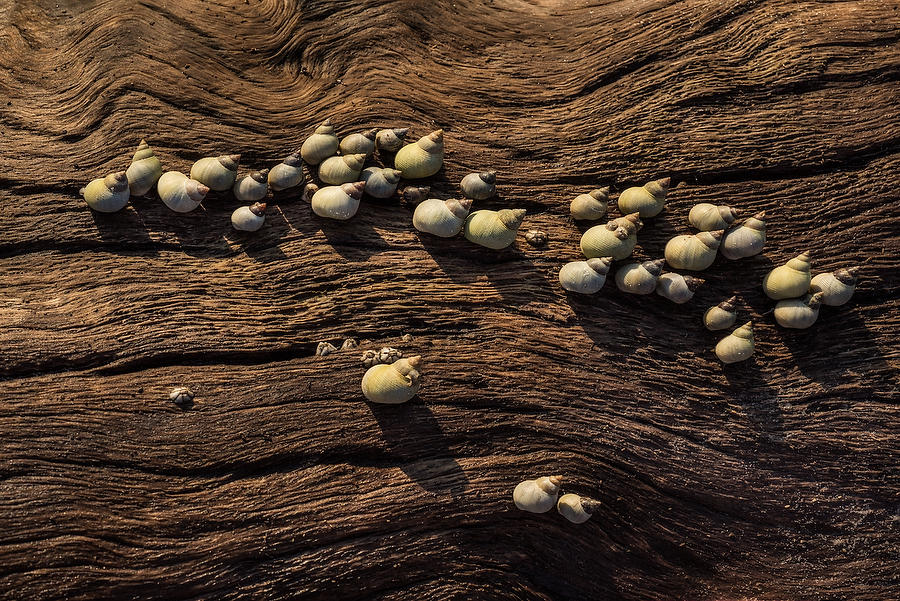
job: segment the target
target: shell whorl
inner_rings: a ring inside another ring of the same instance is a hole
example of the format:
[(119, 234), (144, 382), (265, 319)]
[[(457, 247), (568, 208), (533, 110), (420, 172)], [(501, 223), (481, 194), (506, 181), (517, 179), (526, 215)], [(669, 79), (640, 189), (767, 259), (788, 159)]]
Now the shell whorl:
[(607, 275), (611, 266), (613, 260), (612, 257), (603, 257), (601, 258), (592, 258), (585, 261), (590, 268), (600, 275)]
[(292, 167), (299, 167), (302, 165), (302, 161), (299, 150), (293, 152), (284, 159), (283, 163)]
[(604, 187), (602, 188), (593, 190), (587, 193), (588, 195), (599, 201), (609, 201), (609, 187)]
[(810, 262), (811, 257), (809, 252), (804, 252), (784, 263), (785, 266), (798, 271), (805, 272), (809, 272), (811, 267)]
[(104, 184), (112, 193), (120, 193), (128, 189), (128, 181), (126, 172), (122, 171), (109, 174), (103, 178)]
[(844, 268), (834, 271), (832, 275), (840, 282), (848, 286), (852, 286), (856, 284), (858, 280), (858, 273), (860, 269), (859, 266), (855, 266), (848, 268)]
[(354, 183), (346, 183), (341, 185), (340, 188), (349, 196), (357, 200), (361, 199), (363, 192), (365, 188), (365, 181), (359, 181)]
[(318, 126), (314, 132), (314, 134), (334, 136), (335, 132), (334, 128), (329, 118), (325, 120), (322, 124)]
[(636, 234), (644, 225), (638, 212), (635, 212), (613, 220), (611, 222), (624, 229), (629, 235)]
[(737, 296), (733, 296), (719, 303), (717, 307), (727, 312), (732, 313), (736, 311), (737, 305)]
[(803, 299), (804, 303), (811, 309), (817, 309), (822, 304), (822, 300), (824, 296), (823, 292), (819, 291), (807, 296)]
[(264, 203), (257, 202), (249, 206), (249, 210), (255, 215), (260, 216), (264, 215), (268, 204)]
[(715, 230), (717, 231), (700, 232), (694, 236), (710, 249), (718, 249), (721, 243), (722, 238), (724, 234), (724, 230)]
[(658, 200), (663, 200), (667, 194), (671, 181), (671, 177), (666, 177), (661, 179), (649, 182), (643, 186), (652, 196)]
[(489, 185), (492, 185), (496, 183), (496, 171), (485, 171), (478, 174), (479, 178), (485, 183)]
[(270, 169), (263, 169), (263, 170), (251, 172), (249, 175), (249, 177), (258, 183), (262, 184), (267, 183), (268, 174)]
[(430, 186), (408, 186), (402, 190), (402, 199), (411, 204), (417, 204), (428, 198), (430, 191)]
[(507, 229), (514, 230), (519, 228), (527, 212), (527, 209), (500, 209), (497, 213), (497, 218)]
[(649, 260), (641, 263), (640, 266), (649, 273), (654, 276), (659, 276), (662, 272), (663, 267), (665, 263), (665, 259), (657, 259), (655, 260)]
[(133, 156), (132, 161), (133, 162), (149, 158), (155, 156), (153, 150), (145, 140), (142, 138)]
[(231, 155), (224, 155), (216, 157), (220, 164), (225, 168), (230, 171), (236, 171), (240, 160), (241, 156), (240, 154), (235, 154)]
[(754, 337), (752, 327), (752, 322), (748, 321), (733, 331), (731, 335), (740, 338), (752, 341), (754, 340)]
[(465, 219), (469, 214), (473, 201), (470, 199), (463, 198), (465, 199), (449, 199), (444, 201), (447, 208), (454, 216), (460, 219)]
[(419, 139), (417, 144), (427, 152), (432, 153), (443, 152), (443, 146), (444, 130), (439, 129)]

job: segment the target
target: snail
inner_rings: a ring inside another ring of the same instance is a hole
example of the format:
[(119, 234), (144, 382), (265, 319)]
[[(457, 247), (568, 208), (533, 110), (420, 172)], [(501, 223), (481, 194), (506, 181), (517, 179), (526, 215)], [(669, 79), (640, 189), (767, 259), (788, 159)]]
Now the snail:
[(192, 390), (186, 387), (177, 387), (171, 391), (169, 397), (170, 401), (177, 405), (186, 405), (192, 403), (195, 396)]
[(715, 306), (711, 307), (704, 313), (703, 320), (705, 326), (708, 330), (713, 331), (726, 329), (733, 326), (737, 317), (735, 304), (737, 300), (737, 296), (733, 296)]
[(339, 186), (329, 186), (320, 189), (313, 194), (311, 201), (311, 208), (317, 216), (340, 220), (348, 220), (356, 214), (365, 185), (363, 181), (354, 183), (346, 183)]
[(621, 260), (631, 255), (637, 240), (636, 235), (629, 232), (629, 228), (617, 225), (615, 221), (611, 221), (604, 225), (598, 225), (590, 228), (583, 235), (580, 243), (583, 254), (588, 258), (598, 258), (609, 256), (616, 260)]
[(127, 205), (130, 196), (128, 179), (125, 172), (116, 172), (103, 177), (95, 179), (79, 190), (89, 207), (99, 212), (108, 213), (119, 211)]
[(163, 171), (161, 163), (145, 140), (142, 139), (132, 159), (132, 163), (125, 172), (127, 177), (131, 193), (135, 196), (142, 196), (148, 193), (156, 184)]
[(570, 211), (573, 218), (577, 220), (588, 220), (593, 221), (603, 218), (607, 213), (609, 197), (608, 194), (609, 190), (608, 186), (603, 188), (594, 190), (588, 193), (578, 195), (570, 202)]
[(415, 356), (408, 358), (402, 358), (389, 365), (383, 364), (374, 365), (367, 370), (362, 380), (362, 390), (365, 397), (373, 403), (388, 404), (398, 404), (406, 402), (413, 398), (418, 392), (421, 384), (420, 375), (417, 369), (421, 362), (421, 356)]
[(466, 222), (472, 203), (470, 199), (455, 200), (457, 199), (443, 200), (432, 198), (424, 201), (417, 205), (413, 215), (413, 225), (419, 231), (447, 238), (455, 236), (461, 231)]
[(398, 186), (402, 172), (396, 169), (375, 167), (370, 167), (363, 170), (361, 175), (361, 179), (366, 182), (365, 192), (375, 198), (388, 198), (394, 195)]
[(301, 156), (303, 160), (312, 165), (317, 165), (327, 158), (336, 154), (339, 147), (339, 140), (335, 134), (334, 129), (329, 119), (319, 126), (312, 135), (303, 142), (300, 151)]
[(517, 231), (521, 224), (526, 213), (526, 209), (502, 209), (498, 211), (486, 210), (479, 210), (469, 215), (464, 226), (464, 232), (465, 238), (472, 242), (488, 248), (497, 250), (505, 248), (513, 244)]
[(294, 187), (300, 184), (303, 180), (303, 170), (301, 158), (298, 152), (294, 152), (284, 159), (284, 161), (269, 170), (268, 179), (268, 183), (273, 191), (279, 191)]
[(426, 186), (417, 187), (411, 186), (406, 186), (401, 195), (406, 202), (412, 205), (416, 205), (428, 198), (430, 191), (430, 187)]
[(705, 280), (690, 276), (685, 276), (675, 273), (666, 273), (659, 276), (656, 286), (656, 290), (657, 294), (678, 304), (682, 304), (688, 301), (693, 297), (696, 290)]
[(315, 354), (318, 356), (326, 356), (335, 352), (338, 350), (334, 345), (327, 341), (323, 341), (318, 343)]
[(803, 296), (808, 291), (811, 281), (809, 253), (804, 252), (786, 263), (771, 270), (763, 279), (763, 290), (768, 297), (774, 300), (781, 300)]
[(747, 219), (740, 225), (726, 232), (723, 238), (720, 253), (728, 259), (733, 260), (753, 256), (762, 252), (766, 239), (765, 212), (760, 212)]
[(612, 262), (612, 257), (594, 258), (583, 261), (576, 261), (565, 264), (561, 269), (559, 275), (559, 281), (563, 288), (569, 291), (584, 294), (593, 294), (599, 291), (603, 286)]
[(375, 138), (375, 142), (378, 149), (390, 152), (397, 152), (404, 145), (404, 139), (408, 132), (408, 128), (396, 128), (392, 129), (383, 129), (378, 131)]
[(248, 202), (255, 202), (263, 199), (266, 195), (268, 191), (268, 179), (269, 169), (264, 169), (260, 171), (255, 171), (236, 182), (233, 189), (234, 196), (238, 200)]
[(662, 259), (646, 261), (642, 263), (632, 263), (625, 265), (618, 270), (615, 277), (617, 287), (622, 291), (627, 293), (643, 295), (651, 294), (656, 288), (656, 284), (666, 260)]
[(375, 147), (375, 140), (378, 129), (371, 129), (363, 133), (358, 133), (350, 134), (340, 141), (339, 147), (342, 154), (346, 155), (359, 154), (370, 155), (374, 153)]
[(401, 170), (405, 179), (417, 179), (431, 176), (439, 171), (443, 162), (443, 130), (436, 130), (413, 143), (403, 146), (397, 153), (394, 160), (395, 168)]
[(575, 494), (569, 493), (559, 498), (557, 505), (557, 509), (560, 514), (570, 522), (578, 524), (586, 522), (599, 507), (601, 503)]
[(354, 182), (360, 180), (360, 173), (365, 162), (366, 155), (362, 154), (352, 154), (348, 155), (333, 156), (324, 160), (319, 167), (318, 176), (325, 183), (335, 185)]
[(857, 274), (860, 267), (851, 267), (846, 269), (840, 269), (832, 273), (820, 273), (812, 278), (809, 290), (814, 293), (822, 292), (821, 303), (830, 306), (839, 306), (848, 302), (854, 293), (857, 281)]
[(541, 230), (532, 229), (525, 233), (525, 241), (534, 247), (540, 247), (546, 245), (549, 238), (547, 233)]
[(371, 350), (364, 351), (361, 360), (365, 367), (370, 367), (379, 364), (392, 364), (403, 356), (402, 352), (396, 349), (389, 347), (382, 347), (379, 351)]
[(172, 210), (181, 213), (192, 211), (198, 207), (210, 190), (207, 186), (177, 171), (170, 171), (163, 174), (157, 182), (157, 192), (163, 203)]
[(704, 231), (694, 235), (679, 235), (669, 240), (665, 247), (664, 256), (669, 265), (674, 268), (695, 271), (701, 271), (711, 266), (715, 259), (724, 232), (721, 230), (710, 232)]
[(478, 173), (471, 173), (462, 178), (460, 184), (460, 188), (465, 197), (475, 200), (487, 200), (495, 195), (496, 172), (492, 171), (486, 171)]
[(817, 319), (824, 294), (820, 291), (813, 294), (807, 294), (804, 298), (782, 300), (777, 303), (774, 312), (774, 316), (778, 324), (785, 328), (800, 329), (806, 329), (813, 325)]
[(202, 158), (194, 163), (190, 171), (190, 177), (215, 191), (223, 191), (231, 189), (235, 182), (240, 154)]
[(314, 183), (308, 183), (304, 188), (301, 197), (301, 199), (305, 202), (311, 203), (312, 198), (317, 191), (319, 190), (319, 186)]
[(534, 513), (544, 513), (553, 508), (556, 503), (560, 485), (562, 481), (562, 476), (549, 476), (521, 482), (516, 486), (513, 492), (513, 500), (518, 509)]
[(667, 193), (670, 183), (669, 177), (650, 182), (641, 187), (632, 187), (625, 190), (619, 195), (617, 202), (620, 211), (624, 214), (638, 212), (643, 218), (657, 216), (664, 207)]
[(751, 357), (754, 351), (754, 340), (752, 328), (752, 322), (748, 322), (736, 329), (730, 334), (718, 342), (715, 348), (715, 352), (718, 358), (724, 363), (729, 364), (743, 361)]
[(238, 230), (251, 232), (259, 230), (264, 223), (265, 217), (266, 203), (257, 203), (252, 205), (240, 207), (233, 212), (231, 218), (233, 227)]
[(700, 203), (691, 208), (688, 218), (689, 223), (698, 230), (703, 231), (723, 230), (729, 227), (733, 223), (737, 216), (737, 211), (725, 205), (718, 206), (708, 203)]

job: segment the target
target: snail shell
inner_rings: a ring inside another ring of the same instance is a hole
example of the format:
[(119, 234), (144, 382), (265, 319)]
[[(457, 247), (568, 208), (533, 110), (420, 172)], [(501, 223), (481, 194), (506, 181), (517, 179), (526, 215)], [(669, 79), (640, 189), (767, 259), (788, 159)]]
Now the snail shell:
[(358, 154), (370, 155), (374, 153), (375, 147), (375, 139), (378, 129), (372, 129), (362, 133), (356, 133), (348, 135), (340, 142), (339, 146), (341, 153), (345, 155)]
[(600, 258), (608, 256), (616, 260), (621, 260), (631, 255), (637, 240), (635, 233), (629, 234), (627, 228), (617, 225), (613, 220), (606, 224), (592, 227), (583, 234), (580, 244), (583, 254), (588, 258)]
[(559, 275), (559, 281), (563, 288), (569, 291), (584, 294), (593, 294), (599, 291), (603, 286), (612, 262), (612, 257), (594, 258), (585, 261), (576, 261), (565, 264), (561, 269)]
[(318, 173), (320, 179), (325, 183), (335, 185), (354, 182), (360, 180), (360, 173), (365, 162), (366, 154), (352, 154), (350, 155), (333, 156), (326, 159), (321, 163)]
[(765, 245), (766, 237), (765, 212), (760, 212), (745, 220), (741, 225), (730, 230), (723, 237), (720, 253), (728, 259), (733, 260), (753, 256), (760, 253)]
[(515, 240), (517, 231), (521, 224), (526, 213), (526, 209), (502, 209), (498, 211), (486, 210), (479, 210), (469, 215), (464, 226), (464, 236), (470, 241), (485, 247), (497, 250), (505, 248), (513, 244)]
[(231, 219), (233, 227), (238, 230), (251, 232), (259, 230), (264, 223), (265, 217), (266, 203), (254, 203), (253, 205), (240, 207), (232, 213)]
[(534, 247), (540, 247), (546, 245), (549, 239), (548, 234), (541, 230), (532, 229), (525, 233), (525, 241)]
[(719, 341), (715, 348), (715, 352), (720, 361), (727, 364), (743, 361), (751, 357), (754, 351), (754, 339), (752, 329), (752, 322), (747, 322)]
[(375, 140), (377, 148), (389, 152), (396, 152), (401, 149), (404, 143), (404, 139), (408, 132), (408, 128), (395, 128), (391, 129), (383, 129), (377, 132)]
[(607, 214), (609, 197), (608, 194), (610, 188), (606, 187), (605, 188), (597, 189), (585, 194), (580, 194), (573, 199), (570, 204), (570, 211), (574, 219), (579, 220), (597, 220), (602, 218)]
[(428, 177), (437, 173), (441, 168), (443, 161), (443, 130), (437, 130), (419, 139), (414, 143), (403, 146), (397, 153), (394, 160), (395, 168), (402, 171), (404, 179), (415, 179)]
[(618, 207), (623, 214), (638, 212), (642, 218), (657, 216), (664, 207), (667, 193), (670, 183), (669, 177), (658, 180), (652, 181), (641, 187), (632, 187), (625, 190), (621, 193), (617, 201)]
[(729, 227), (734, 221), (737, 215), (737, 211), (725, 205), (718, 206), (708, 203), (701, 203), (696, 205), (690, 210), (688, 218), (690, 224), (694, 227), (701, 231), (723, 230)]
[(339, 147), (339, 140), (335, 134), (334, 129), (329, 119), (319, 126), (312, 135), (303, 142), (300, 151), (301, 156), (303, 160), (312, 165), (317, 165), (327, 158), (336, 154)]
[(209, 190), (207, 186), (179, 172), (170, 171), (163, 174), (157, 182), (157, 192), (163, 203), (173, 211), (183, 213), (196, 209), (205, 197)]
[(337, 347), (327, 341), (323, 341), (318, 343), (316, 350), (316, 355), (323, 357), (338, 351)]
[(496, 172), (492, 171), (486, 171), (479, 173), (471, 173), (465, 176), (461, 181), (460, 186), (461, 190), (466, 197), (475, 200), (487, 200), (495, 195)]
[(186, 387), (177, 387), (171, 391), (169, 397), (170, 401), (177, 405), (186, 405), (192, 403), (195, 396), (194, 392)]
[(216, 191), (223, 191), (231, 189), (235, 183), (240, 155), (236, 154), (202, 158), (193, 164), (190, 173), (190, 177)]
[(273, 191), (279, 191), (294, 187), (300, 184), (304, 178), (301, 157), (297, 151), (285, 158), (283, 162), (277, 165), (270, 170), (268, 176), (268, 182)]
[(809, 253), (805, 252), (790, 260), (786, 263), (773, 269), (763, 279), (763, 290), (768, 297), (774, 300), (779, 300), (802, 297), (808, 290), (811, 282)]
[(396, 169), (375, 167), (370, 167), (362, 171), (361, 179), (366, 182), (365, 192), (375, 198), (390, 198), (395, 193), (401, 177), (402, 172)]
[(674, 268), (696, 271), (704, 270), (711, 266), (715, 259), (724, 232), (721, 230), (711, 232), (703, 232), (693, 235), (678, 235), (667, 242), (664, 253), (666, 261)]
[(653, 293), (656, 288), (657, 281), (661, 273), (665, 260), (659, 259), (657, 260), (652, 260), (641, 263), (632, 263), (625, 265), (618, 270), (615, 277), (617, 287), (624, 292), (634, 294), (645, 295)]
[(379, 364), (392, 364), (403, 356), (402, 351), (389, 347), (382, 347), (379, 351), (371, 350), (364, 351), (361, 360), (365, 367), (370, 367)]
[(721, 330), (729, 328), (734, 325), (737, 316), (735, 304), (737, 300), (737, 296), (732, 297), (710, 308), (704, 313), (703, 320), (705, 327), (711, 331)]
[(267, 179), (269, 172), (268, 168), (261, 171), (255, 171), (235, 183), (233, 190), (234, 195), (237, 200), (248, 202), (255, 202), (264, 198), (268, 191), (268, 181)]
[(544, 513), (553, 508), (556, 503), (562, 476), (549, 476), (521, 482), (516, 486), (513, 492), (513, 500), (518, 509), (534, 513)]
[(412, 205), (416, 205), (428, 198), (430, 191), (430, 187), (426, 186), (417, 187), (413, 186), (406, 186), (401, 195), (406, 202)]
[(131, 164), (125, 172), (127, 177), (132, 196), (142, 196), (148, 193), (155, 185), (163, 172), (161, 163), (145, 140), (142, 139), (133, 157)]
[(361, 181), (354, 183), (346, 183), (339, 186), (329, 186), (320, 189), (313, 194), (311, 201), (311, 208), (317, 216), (340, 220), (347, 220), (355, 215), (359, 207), (361, 197), (366, 183)]
[(80, 193), (91, 208), (99, 212), (109, 213), (118, 211), (125, 207), (129, 200), (129, 183), (125, 172), (117, 172), (91, 181), (88, 185), (81, 189)]
[(809, 291), (815, 293), (822, 292), (821, 303), (830, 306), (839, 306), (848, 302), (854, 293), (857, 281), (858, 266), (845, 269), (840, 269), (832, 273), (820, 273), (812, 278)]
[(633, 213), (617, 218), (610, 221), (615, 225), (624, 229), (630, 236), (635, 235), (643, 227), (643, 223), (638, 213)]
[(472, 203), (470, 199), (458, 200), (454, 199), (444, 200), (432, 198), (424, 201), (417, 205), (413, 215), (413, 225), (419, 231), (447, 238), (455, 236), (461, 231), (466, 222)]
[(686, 276), (676, 273), (664, 273), (657, 279), (656, 290), (657, 294), (678, 304), (682, 304), (688, 301), (693, 297), (696, 290), (705, 280), (690, 276)]
[(823, 295), (822, 291), (807, 295), (801, 299), (792, 299), (782, 300), (777, 303), (774, 312), (774, 316), (778, 324), (785, 328), (800, 329), (806, 329), (813, 325), (817, 319)]
[(301, 198), (304, 202), (311, 203), (312, 198), (317, 191), (319, 190), (319, 186), (314, 183), (308, 183), (304, 188), (302, 193)]
[(570, 493), (560, 497), (557, 506), (558, 512), (569, 521), (578, 524), (583, 523), (588, 520), (591, 516), (600, 506), (600, 502)]
[(406, 402), (413, 398), (418, 392), (421, 384), (420, 375), (417, 369), (422, 361), (420, 355), (408, 358), (402, 358), (389, 365), (381, 364), (370, 367), (365, 374), (362, 380), (362, 390), (364, 395), (370, 402), (385, 404), (398, 404)]

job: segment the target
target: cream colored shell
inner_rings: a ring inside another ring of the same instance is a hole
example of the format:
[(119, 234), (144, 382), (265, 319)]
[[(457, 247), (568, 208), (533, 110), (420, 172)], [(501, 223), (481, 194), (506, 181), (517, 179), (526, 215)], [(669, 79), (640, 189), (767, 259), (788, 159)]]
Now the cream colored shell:
[(724, 363), (729, 364), (743, 361), (750, 358), (754, 351), (754, 340), (751, 322), (747, 322), (719, 341), (715, 348), (715, 352), (718, 358)]
[(611, 257), (594, 258), (583, 261), (576, 261), (565, 264), (561, 269), (559, 275), (560, 284), (566, 290), (582, 294), (594, 294), (602, 288), (606, 280), (612, 261)]
[(657, 281), (662, 271), (662, 267), (665, 262), (663, 259), (659, 259), (637, 263), (632, 263), (625, 265), (618, 270), (615, 277), (617, 287), (622, 291), (628, 293), (642, 295), (652, 294), (656, 288)]
[(253, 205), (240, 207), (233, 212), (231, 218), (233, 227), (238, 230), (251, 232), (259, 230), (264, 225), (266, 204), (264, 203), (256, 203)]
[(495, 196), (496, 172), (492, 171), (487, 171), (478, 173), (471, 173), (462, 178), (460, 188), (465, 197), (475, 200), (485, 200)]
[(299, 153), (295, 152), (290, 155), (281, 163), (272, 168), (269, 172), (268, 177), (268, 183), (272, 190), (279, 191), (295, 187), (304, 181), (302, 162)]
[(339, 140), (335, 134), (333, 126), (331, 124), (330, 120), (326, 120), (323, 124), (319, 126), (311, 136), (304, 141), (301, 147), (300, 153), (303, 160), (312, 165), (317, 165), (327, 158), (336, 154), (339, 147)]
[(421, 138), (414, 143), (403, 146), (397, 153), (394, 160), (395, 168), (402, 171), (404, 179), (417, 179), (431, 176), (437, 173), (443, 164), (443, 130), (438, 130)]
[(696, 271), (704, 270), (711, 266), (715, 260), (723, 232), (719, 230), (714, 232), (701, 232), (695, 235), (678, 235), (667, 242), (664, 253), (667, 262), (672, 268)]
[(360, 181), (352, 184), (348, 183), (338, 186), (323, 187), (314, 193), (311, 200), (311, 207), (314, 213), (319, 216), (339, 220), (347, 220), (354, 216), (358, 210), (365, 183)]
[(188, 212), (196, 209), (205, 197), (209, 190), (207, 186), (179, 172), (170, 171), (163, 174), (157, 182), (157, 192), (163, 203), (172, 210), (176, 212)]
[(708, 308), (703, 317), (704, 326), (711, 331), (721, 330), (729, 328), (734, 325), (737, 316), (735, 304), (738, 298), (734, 296), (722, 302), (715, 306)]
[(375, 147), (375, 140), (378, 129), (372, 129), (362, 133), (354, 133), (347, 136), (341, 141), (339, 146), (341, 153), (345, 155), (358, 154), (370, 155), (374, 153)]
[(832, 273), (820, 273), (813, 277), (810, 284), (810, 292), (822, 292), (821, 303), (830, 306), (840, 306), (848, 302), (856, 289), (858, 267), (852, 267), (848, 269), (840, 269)]
[(693, 297), (696, 290), (705, 280), (690, 276), (686, 276), (676, 273), (664, 273), (657, 279), (656, 290), (657, 294), (678, 304), (682, 304), (687, 302)]
[(233, 193), (236, 199), (245, 202), (256, 202), (262, 200), (268, 192), (268, 183), (267, 179), (269, 171), (267, 168), (261, 171), (256, 171), (242, 178), (235, 183), (233, 189)]
[(665, 178), (650, 182), (641, 187), (632, 187), (625, 190), (621, 193), (617, 201), (618, 207), (623, 214), (638, 212), (642, 218), (652, 217), (657, 215), (664, 209), (667, 192), (670, 184), (670, 178)]
[(810, 258), (809, 253), (803, 253), (784, 264), (773, 269), (763, 279), (763, 290), (768, 297), (774, 300), (781, 300), (803, 296), (808, 291), (811, 281), (810, 266)]
[(573, 523), (579, 524), (586, 522), (599, 507), (600, 503), (596, 501), (582, 497), (576, 494), (569, 493), (560, 497), (557, 504), (557, 510), (564, 518)]
[(95, 179), (79, 191), (87, 203), (94, 211), (109, 213), (119, 211), (127, 205), (130, 196), (128, 180), (125, 172), (117, 172), (101, 178)]
[(361, 180), (366, 182), (365, 192), (372, 197), (382, 199), (389, 198), (394, 195), (401, 178), (402, 172), (390, 168), (370, 167), (363, 170), (361, 176)]
[(498, 211), (482, 210), (470, 214), (464, 225), (464, 236), (470, 241), (485, 247), (497, 250), (505, 248), (514, 243), (518, 229), (522, 222), (526, 213), (526, 209), (502, 209)]
[(413, 225), (419, 231), (446, 238), (456, 236), (462, 230), (471, 207), (472, 201), (468, 199), (457, 200), (453, 199), (445, 200), (430, 198), (418, 204), (413, 214)]
[(131, 194), (135, 196), (144, 196), (155, 186), (163, 171), (161, 163), (146, 141), (142, 139), (133, 157), (132, 162), (126, 171), (126, 175), (129, 183)]
[(762, 251), (766, 241), (766, 235), (765, 212), (760, 212), (747, 219), (739, 226), (727, 231), (723, 238), (720, 250), (721, 254), (730, 260), (735, 260), (756, 255)]
[(817, 319), (823, 294), (821, 291), (811, 295), (807, 295), (801, 299), (792, 299), (782, 300), (777, 303), (774, 312), (774, 316), (778, 324), (785, 328), (798, 329), (806, 329), (813, 325)]
[(577, 220), (595, 221), (600, 219), (607, 215), (608, 207), (609, 195), (608, 197), (609, 187), (597, 189), (587, 193), (576, 196), (570, 203), (570, 211), (573, 218)]
[(380, 364), (374, 365), (367, 370), (362, 380), (362, 390), (364, 395), (370, 402), (382, 404), (399, 404), (411, 400), (418, 392), (421, 386), (420, 375), (418, 370), (421, 360), (420, 356), (402, 358), (389, 365)]
[(215, 191), (225, 191), (231, 189), (235, 184), (240, 154), (203, 158), (194, 163), (190, 172), (190, 177)]
[(600, 258), (608, 256), (617, 261), (629, 257), (632, 253), (637, 241), (636, 234), (629, 234), (625, 228), (611, 221), (606, 224), (592, 227), (583, 234), (580, 243), (582, 251), (586, 258)]
[(376, 135), (376, 145), (378, 149), (390, 152), (396, 152), (401, 149), (404, 143), (404, 139), (408, 132), (408, 128), (396, 128), (392, 129), (381, 129)]
[(515, 488), (513, 492), (514, 503), (518, 509), (534, 513), (544, 513), (552, 509), (556, 503), (562, 476), (549, 476), (521, 482)]
[(694, 227), (701, 231), (706, 231), (723, 230), (729, 227), (734, 221), (737, 215), (736, 211), (730, 207), (723, 205), (718, 206), (708, 203), (700, 203), (691, 208), (688, 218), (690, 224)]
[(360, 173), (365, 162), (366, 155), (361, 154), (328, 157), (320, 165), (318, 174), (320, 179), (325, 183), (335, 185), (354, 182), (360, 180)]

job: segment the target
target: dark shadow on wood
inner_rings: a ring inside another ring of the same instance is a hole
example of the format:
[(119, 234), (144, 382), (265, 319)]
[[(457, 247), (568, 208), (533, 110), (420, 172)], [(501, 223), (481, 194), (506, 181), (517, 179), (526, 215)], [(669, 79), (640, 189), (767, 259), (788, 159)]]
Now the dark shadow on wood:
[[(132, 198), (131, 202), (123, 210), (113, 213), (100, 213), (90, 209), (91, 216), (94, 221), (100, 236), (109, 246), (105, 247), (111, 252), (116, 252), (117, 247), (140, 246), (142, 254), (153, 256), (158, 254), (150, 235), (147, 227), (143, 220), (141, 215), (132, 203), (136, 199)], [(133, 249), (127, 252), (134, 253)]]

